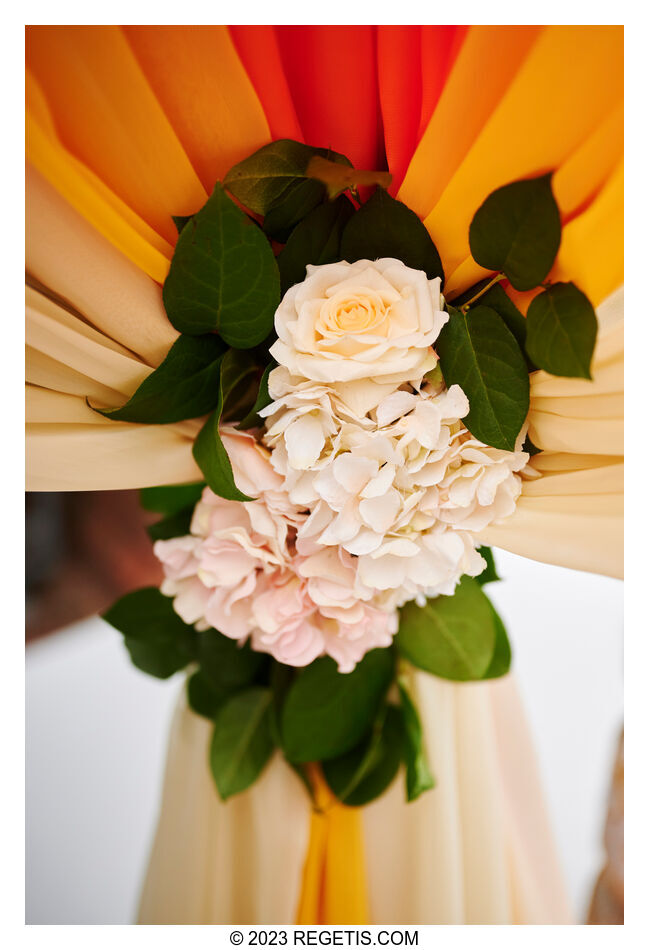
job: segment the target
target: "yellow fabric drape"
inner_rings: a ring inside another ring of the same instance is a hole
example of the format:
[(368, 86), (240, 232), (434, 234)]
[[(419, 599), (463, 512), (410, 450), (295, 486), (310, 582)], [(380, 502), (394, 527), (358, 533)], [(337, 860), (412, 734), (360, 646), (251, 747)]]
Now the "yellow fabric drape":
[(84, 215), (91, 226), (110, 241), (140, 269), (161, 284), (167, 275), (174, 247), (156, 233), (90, 171), (63, 148), (57, 137), (35, 79), (27, 72), (26, 155), (28, 160), (80, 214)]
[[(498, 63), (486, 40), (480, 48), (478, 30), (496, 30), (500, 43), (506, 42), (506, 34), (499, 28), (472, 27), (450, 75), (436, 113), (452, 112), (471, 129), (471, 139), (453, 165), (453, 175), (447, 177), (444, 153), (454, 147), (436, 124), (435, 113), (416, 151), (398, 196), (423, 217), (445, 263), (448, 294), (464, 290), (487, 273), (470, 259), (467, 231), (474, 212), (492, 190), (513, 180), (555, 169), (557, 198), (564, 214), (569, 214), (592, 197), (603, 184), (622, 152), (619, 113), (623, 89), (623, 31), (621, 27), (549, 26), (534, 35), (523, 34), (514, 54), (502, 49), (503, 64), (511, 64), (504, 86), (489, 109), (482, 104), (483, 91), (467, 96), (465, 72), (477, 83), (488, 83), (492, 65)], [(614, 253), (616, 275), (620, 252), (617, 232), (604, 240), (609, 251)], [(470, 40), (474, 45), (470, 64), (461, 56)], [(604, 293), (610, 293), (620, 282), (610, 284)]]
[(301, 925), (339, 925), (346, 924), (363, 925), (369, 923), (361, 810), (342, 805), (329, 790), (318, 766), (313, 766), (308, 770), (314, 793), (314, 804), (311, 815), (309, 843), (305, 860), (301, 892), (295, 923)]

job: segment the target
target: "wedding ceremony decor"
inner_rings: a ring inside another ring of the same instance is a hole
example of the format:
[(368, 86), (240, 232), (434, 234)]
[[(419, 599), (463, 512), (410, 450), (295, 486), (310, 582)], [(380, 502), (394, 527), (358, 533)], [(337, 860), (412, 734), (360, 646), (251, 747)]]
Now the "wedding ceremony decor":
[(184, 669), (187, 676), (172, 729), (160, 818), (140, 907), (141, 923), (560, 923), (570, 920), (530, 744), (512, 680), (512, 653), (505, 627), (487, 594), (499, 579), (493, 547), (563, 566), (620, 577), (622, 496), (622, 31), (616, 27), (239, 27), (30, 27), (27, 32), (27, 461), (30, 490), (139, 488), (142, 507), (160, 517), (149, 527), (162, 584), (128, 592), (105, 612), (138, 669), (163, 680)]

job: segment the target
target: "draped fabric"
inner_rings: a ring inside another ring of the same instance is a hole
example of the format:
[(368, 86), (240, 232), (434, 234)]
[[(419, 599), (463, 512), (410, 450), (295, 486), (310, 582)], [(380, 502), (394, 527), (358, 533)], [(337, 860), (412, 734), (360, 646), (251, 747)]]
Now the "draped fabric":
[[(181, 699), (172, 729), (160, 816), (140, 909), (140, 923), (252, 923), (353, 924), (564, 923), (571, 922), (524, 718), (511, 676), (493, 683), (451, 684), (420, 673), (412, 674), (412, 687), (424, 724), (425, 747), (439, 785), (414, 803), (405, 804), (401, 774), (385, 795), (361, 810), (338, 805), (334, 815), (311, 815), (308, 797), (295, 775), (278, 755), (252, 788), (224, 804), (218, 800), (206, 763), (210, 724), (191, 713)], [(366, 870), (360, 881), (350, 873), (358, 867), (358, 833), (363, 830)], [(332, 838), (325, 854), (324, 835)]]
[[(48, 491), (123, 488), (190, 481), (201, 477), (190, 452), (200, 422), (147, 427), (105, 420), (86, 405), (119, 405), (163, 358), (177, 335), (166, 318), (160, 294), (177, 235), (170, 216), (193, 213), (230, 166), (273, 138), (290, 137), (345, 153), (358, 167), (390, 169), (393, 193), (420, 215), (440, 250), (447, 274), (446, 294), (462, 291), (485, 274), (469, 255), (468, 228), (472, 214), (489, 192), (513, 179), (554, 170), (553, 185), (565, 226), (552, 280), (575, 280), (599, 308), (600, 331), (592, 382), (554, 379), (541, 372), (533, 374), (529, 434), (540, 449), (515, 515), (480, 538), (532, 558), (618, 576), (621, 570), (622, 299), (616, 291), (622, 283), (622, 29), (618, 27), (509, 26), (195, 27), (28, 27), (27, 32), (27, 488)], [(524, 725), (511, 677), (499, 683), (454, 685), (417, 673), (412, 682), (423, 714), (425, 741), (439, 781), (437, 789), (407, 807), (396, 784), (383, 799), (360, 811), (330, 802), (314, 817), (298, 779), (277, 757), (252, 789), (224, 805), (218, 801), (206, 765), (207, 725), (180, 704), (172, 731), (160, 821), (141, 903), (142, 922), (250, 923), (341, 922), (562, 922), (568, 917)], [(524, 313), (532, 295), (510, 293)]]

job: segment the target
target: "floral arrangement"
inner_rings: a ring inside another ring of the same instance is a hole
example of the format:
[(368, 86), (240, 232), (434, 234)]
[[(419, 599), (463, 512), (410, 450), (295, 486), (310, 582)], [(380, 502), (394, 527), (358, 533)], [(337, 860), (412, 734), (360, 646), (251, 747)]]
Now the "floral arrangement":
[[(445, 299), (443, 263), (427, 230), (415, 213), (388, 194), (388, 174), (354, 169), (342, 154), (280, 139), (235, 166), (192, 217), (174, 219), (180, 234), (162, 296), (169, 320), (180, 334), (165, 358), (123, 407), (96, 410), (111, 419), (151, 425), (201, 419), (192, 451), (205, 481), (142, 490), (143, 506), (164, 516), (149, 529), (166, 578), (161, 586), (128, 593), (104, 617), (121, 632), (135, 666), (162, 679), (190, 666), (187, 690), (190, 707), (214, 723), (209, 763), (223, 800), (252, 785), (277, 747), (309, 786), (315, 762), (338, 799), (362, 806), (384, 792), (404, 763), (408, 801), (434, 785), (406, 675), (410, 665), (456, 682), (492, 678), (506, 674), (512, 657), (505, 628), (483, 588), (498, 579), (491, 553), (474, 536), (513, 513), (535, 448), (526, 437), (530, 372), (588, 378), (598, 326), (592, 305), (574, 283), (547, 283), (562, 237), (551, 174), (512, 183), (493, 192), (475, 213), (469, 235), (472, 256), (485, 269), (485, 279), (456, 299)], [(517, 305), (535, 291), (525, 318)]]

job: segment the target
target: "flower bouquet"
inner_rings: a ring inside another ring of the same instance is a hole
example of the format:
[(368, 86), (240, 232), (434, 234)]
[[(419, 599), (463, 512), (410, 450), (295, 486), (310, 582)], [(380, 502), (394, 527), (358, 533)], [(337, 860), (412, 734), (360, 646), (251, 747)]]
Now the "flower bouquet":
[[(180, 335), (160, 365), (122, 407), (95, 409), (115, 421), (156, 425), (206, 417), (192, 447), (205, 482), (142, 490), (143, 505), (165, 516), (149, 529), (166, 578), (161, 587), (128, 593), (104, 615), (122, 633), (135, 666), (160, 678), (189, 667), (187, 691), (190, 708), (214, 722), (209, 762), (221, 798), (242, 792), (256, 780), (277, 747), (311, 792), (319, 771), (339, 802), (363, 806), (384, 792), (404, 763), (408, 801), (434, 786), (433, 766), (423, 754), (419, 713), (407, 689), (410, 666), (456, 682), (500, 677), (509, 670), (511, 653), (505, 628), (483, 588), (497, 579), (491, 550), (479, 544), (479, 532), (513, 514), (523, 479), (539, 477), (527, 463), (536, 450), (526, 435), (531, 373), (539, 368), (558, 376), (588, 378), (598, 328), (593, 306), (575, 283), (546, 281), (559, 247), (562, 226), (549, 174), (500, 187), (477, 209), (469, 231), (471, 252), (490, 275), (453, 300), (444, 299), (444, 265), (431, 237), (415, 213), (386, 192), (389, 175), (354, 169), (343, 155), (279, 139), (234, 166), (195, 215), (175, 219), (180, 234), (162, 294), (168, 318)], [(539, 287), (525, 320), (506, 288), (522, 293)]]

